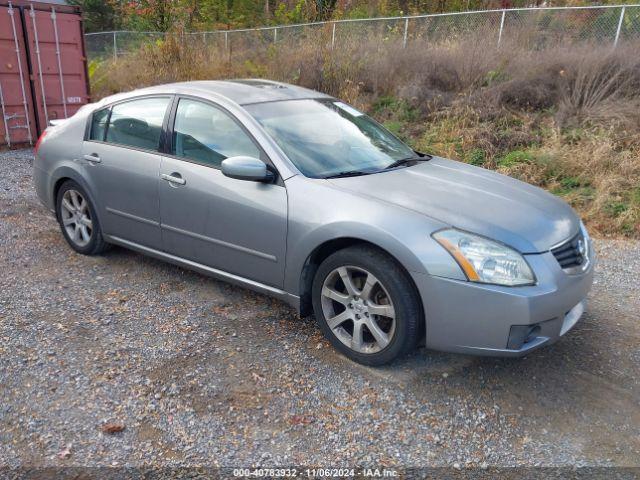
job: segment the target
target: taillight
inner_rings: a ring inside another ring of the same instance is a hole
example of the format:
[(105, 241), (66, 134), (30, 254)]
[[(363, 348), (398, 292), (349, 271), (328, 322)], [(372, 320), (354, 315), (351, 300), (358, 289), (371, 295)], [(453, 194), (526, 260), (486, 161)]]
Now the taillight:
[(39, 137), (35, 145), (34, 150), (34, 155), (36, 155), (41, 144), (41, 143), (46, 135), (47, 133), (47, 131), (45, 129)]

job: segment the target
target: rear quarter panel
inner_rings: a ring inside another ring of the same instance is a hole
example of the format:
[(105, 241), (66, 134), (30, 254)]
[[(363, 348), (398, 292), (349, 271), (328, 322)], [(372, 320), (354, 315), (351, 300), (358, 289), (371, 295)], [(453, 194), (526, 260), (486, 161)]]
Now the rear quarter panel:
[(92, 109), (87, 106), (79, 110), (75, 115), (56, 126), (47, 128), (46, 132), (34, 160), (34, 178), (35, 188), (39, 198), (46, 207), (52, 210), (55, 208), (54, 187), (62, 178), (70, 178), (78, 182), (87, 192), (91, 192), (91, 186), (88, 182), (85, 170), (87, 166), (81, 158), (82, 145), (87, 121)]

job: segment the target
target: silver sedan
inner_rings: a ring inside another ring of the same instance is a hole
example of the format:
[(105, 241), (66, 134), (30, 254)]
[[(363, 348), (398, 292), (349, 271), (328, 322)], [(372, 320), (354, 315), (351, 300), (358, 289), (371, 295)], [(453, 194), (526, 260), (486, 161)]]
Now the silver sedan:
[(472, 354), (519, 356), (559, 339), (580, 320), (593, 276), (594, 256), (589, 236), (575, 212), (563, 201), (533, 186), (490, 171), (412, 150), (371, 118), (338, 99), (300, 87), (262, 80), (192, 82), (158, 86), (113, 96), (82, 108), (76, 115), (47, 129), (38, 142), (33, 171), (38, 198), (54, 212), (71, 249), (92, 256), (115, 244), (283, 299), (304, 315), (314, 313), (324, 334), (339, 351), (358, 362), (375, 366), (386, 363), (424, 343), (428, 348)]

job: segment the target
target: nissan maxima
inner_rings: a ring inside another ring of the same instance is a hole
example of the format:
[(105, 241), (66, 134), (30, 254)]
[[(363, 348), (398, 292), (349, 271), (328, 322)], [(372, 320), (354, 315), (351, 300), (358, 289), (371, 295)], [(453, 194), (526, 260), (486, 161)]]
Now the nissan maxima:
[(112, 96), (82, 108), (74, 116), (48, 128), (38, 141), (34, 166), (35, 185), (39, 198), (55, 215), (69, 247), (82, 254), (95, 256), (114, 244), (282, 299), (304, 315), (314, 314), (324, 334), (337, 350), (357, 362), (379, 366), (411, 351), (419, 342), (433, 349), (479, 355), (522, 356), (565, 335), (582, 316), (592, 281), (595, 258), (590, 238), (578, 216), (565, 202), (538, 188), (509, 177), (474, 166), (414, 151), (366, 114), (336, 98), (305, 88), (263, 80), (186, 82), (152, 87)]

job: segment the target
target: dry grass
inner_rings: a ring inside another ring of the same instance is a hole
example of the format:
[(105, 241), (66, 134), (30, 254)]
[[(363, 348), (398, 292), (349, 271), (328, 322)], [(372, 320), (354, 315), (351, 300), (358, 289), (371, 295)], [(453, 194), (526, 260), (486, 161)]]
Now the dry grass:
[(185, 80), (249, 77), (264, 77), (298, 84), (336, 95), (369, 112), (418, 149), (497, 170), (541, 186), (570, 201), (596, 233), (640, 237), (640, 60), (637, 45), (622, 45), (613, 52), (610, 46), (587, 45), (549, 48), (537, 51), (523, 48), (497, 48), (477, 37), (434, 45), (414, 43), (405, 48), (397, 42), (369, 42), (354, 39), (333, 50), (329, 47), (328, 32), (313, 39), (235, 50), (230, 54), (214, 48), (183, 44), (178, 37), (148, 47), (118, 62), (108, 61), (97, 66), (92, 78), (94, 95), (100, 96), (148, 85)]

